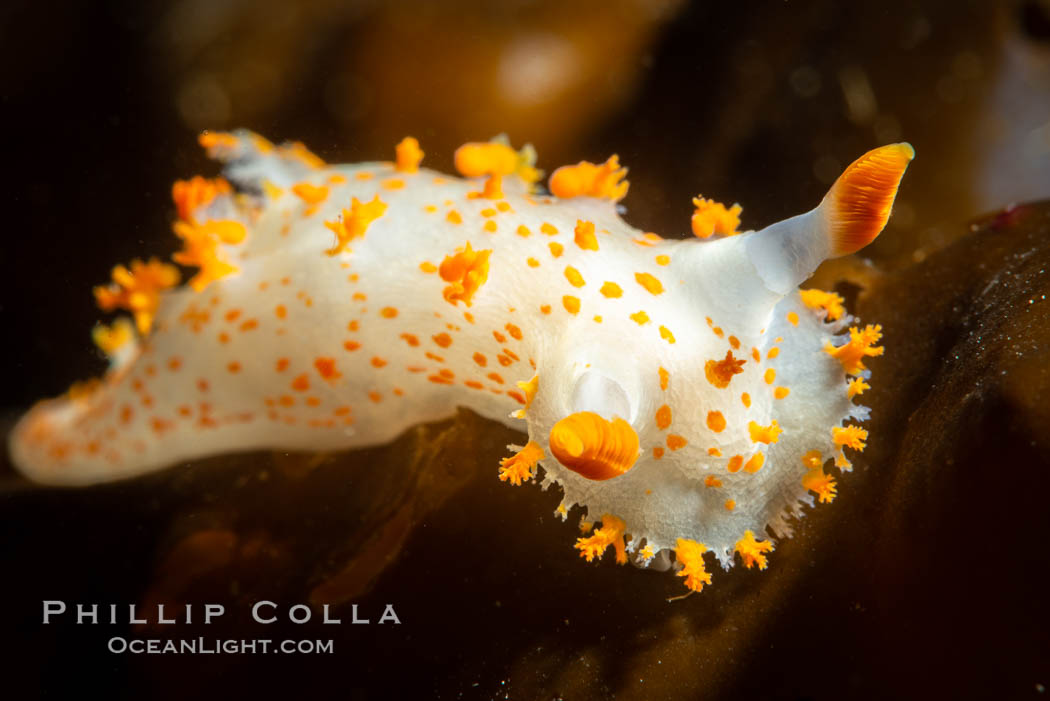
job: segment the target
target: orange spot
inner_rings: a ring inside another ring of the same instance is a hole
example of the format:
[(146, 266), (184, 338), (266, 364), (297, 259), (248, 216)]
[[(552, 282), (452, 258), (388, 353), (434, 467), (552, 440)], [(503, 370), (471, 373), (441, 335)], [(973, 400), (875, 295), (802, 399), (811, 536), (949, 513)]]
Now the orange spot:
[(630, 319), (639, 325), (644, 325), (650, 321), (648, 314), (644, 311), (639, 311), (628, 316)]
[(751, 405), (751, 399), (749, 394), (745, 392), (741, 396), (741, 400), (744, 406), (748, 409)]
[(571, 266), (567, 266), (565, 269), (564, 274), (566, 278), (572, 286), (579, 288), (584, 286), (585, 282), (578, 270)]
[(735, 509), (736, 503), (734, 499), (729, 499), (724, 502), (724, 508), (728, 511), (732, 511)]
[(771, 385), (775, 381), (776, 375), (776, 371), (772, 368), (768, 368), (765, 372), (763, 376), (766, 383)]
[(558, 233), (558, 229), (551, 224), (546, 222), (541, 224), (540, 231), (544, 234), (550, 236), (556, 235)]
[(309, 390), (309, 377), (304, 373), (296, 377), (291, 384), (292, 389), (302, 392)]
[(721, 457), (721, 451), (717, 448), (712, 447), (708, 449), (707, 453), (711, 456), (716, 457)]
[(541, 305), (540, 309), (542, 314), (550, 314), (551, 312), (551, 306), (549, 305)]
[(524, 225), (519, 225), (516, 230), (516, 233), (520, 236), (524, 237), (528, 237), (531, 233), (528, 227)]
[(779, 400), (787, 397), (790, 393), (790, 389), (786, 387), (781, 386), (775, 388), (774, 393), (774, 398)]
[(490, 233), (494, 233), (497, 231), (498, 227), (495, 221), (489, 220), (484, 223), (483, 228), (486, 231)]
[(793, 326), (797, 326), (799, 322), (799, 318), (797, 313), (793, 311), (787, 313), (786, 318)]
[(382, 400), (382, 395), (378, 392), (373, 390), (368, 393), (369, 399), (375, 403), (380, 403)]
[(382, 187), (391, 190), (397, 190), (405, 188), (405, 183), (402, 179), (398, 178), (391, 178), (393, 179), (388, 179), (382, 182)]
[(330, 357), (316, 357), (314, 363), (315, 368), (322, 378), (329, 380), (334, 380), (340, 378), (341, 374), (337, 371), (335, 358)]
[(497, 373), (493, 372), (488, 374), (487, 377), (494, 382), (498, 384), (504, 384), (504, 380), (503, 380), (502, 376)]
[(236, 361), (233, 361), (227, 364), (227, 369), (230, 373), (235, 374), (240, 372), (242, 368), (240, 363)]
[(356, 350), (360, 348), (361, 344), (358, 342), (350, 340), (346, 340), (343, 344), (344, 349), (351, 352)]
[(665, 369), (663, 367), (659, 367), (658, 370), (660, 389), (666, 391), (669, 385), (669, 372)]
[(482, 367), (487, 367), (487, 359), (485, 355), (479, 352), (475, 352), (472, 357), (476, 364)]
[(532, 257), (528, 257), (526, 262), (529, 267), (539, 267), (540, 264), (538, 260)]
[(409, 346), (415, 347), (419, 346), (419, 341), (418, 337), (413, 334), (407, 333), (401, 333), (400, 338), (404, 339)]
[(446, 216), (446, 220), (451, 223), (457, 225), (462, 223), (462, 217), (458, 211), (454, 210), (450, 210)]
[(716, 488), (723, 486), (723, 482), (713, 475), (709, 475), (705, 477), (704, 483), (705, 487), (712, 488)]
[(425, 262), (420, 263), (419, 268), (425, 273), (434, 273), (439, 269), (432, 263), (424, 261)]
[(753, 421), (749, 422), (748, 428), (751, 441), (757, 443), (772, 444), (777, 443), (782, 430), (779, 426), (777, 421), (774, 419), (769, 426), (762, 426)]
[(595, 228), (593, 222), (578, 220), (574, 230), (574, 240), (577, 246), (581, 249), (595, 251), (599, 250), (598, 243), (594, 231)]
[(295, 184), (291, 187), (291, 191), (302, 200), (306, 205), (304, 213), (308, 215), (313, 213), (317, 210), (318, 206), (326, 200), (329, 194), (329, 189), (325, 186), (315, 186), (309, 183), (303, 182)]
[(551, 253), (554, 258), (557, 258), (561, 256), (565, 248), (560, 243), (554, 242), (550, 242), (548, 245)]
[(661, 459), (665, 452), (663, 446), (653, 446), (653, 455), (655, 459)]
[(669, 329), (662, 325), (659, 328), (660, 336), (670, 344), (675, 344), (675, 339), (673, 335)]
[(567, 295), (562, 297), (563, 305), (567, 312), (574, 315), (578, 313), (580, 309), (580, 300), (573, 296)]
[(743, 456), (739, 455), (734, 455), (728, 460), (727, 468), (730, 473), (735, 473), (739, 471), (743, 464)]
[(726, 427), (727, 423), (723, 415), (720, 411), (712, 411), (707, 414), (706, 422), (709, 429), (717, 433), (723, 431)]
[(599, 293), (608, 298), (618, 298), (622, 296), (622, 290), (619, 285), (611, 281), (607, 281), (603, 283)]
[(523, 340), (523, 335), (519, 327), (511, 323), (506, 323), (505, 328), (512, 338), (516, 340)]
[(732, 351), (727, 351), (726, 357), (722, 360), (717, 361), (711, 360), (706, 361), (705, 366), (705, 375), (708, 381), (717, 388), (727, 388), (733, 376), (743, 372), (743, 365), (747, 362), (742, 359), (737, 359), (733, 357)]
[(672, 421), (672, 413), (670, 407), (665, 404), (658, 408), (655, 415), (655, 420), (657, 425), (660, 430), (664, 430), (668, 428)]
[(281, 304), (277, 304), (275, 308), (275, 315), (280, 319), (286, 318), (287, 314), (287, 310), (285, 306)]
[(438, 345), (443, 348), (448, 348), (452, 342), (452, 338), (446, 333), (442, 332), (442, 333), (432, 336), (432, 340)]
[(638, 283), (649, 292), (654, 295), (660, 295), (664, 290), (662, 283), (655, 277), (648, 273), (635, 273), (635, 278)]
[(285, 357), (282, 357), (277, 359), (275, 367), (276, 372), (280, 373), (287, 369), (289, 365), (289, 359)]
[(377, 368), (381, 368), (387, 365), (387, 361), (375, 355), (370, 361), (373, 367)]
[(173, 372), (177, 372), (181, 368), (182, 364), (182, 361), (178, 356), (174, 356), (169, 359), (168, 364), (168, 369)]
[(746, 463), (743, 468), (747, 473), (755, 473), (764, 465), (765, 459), (765, 455), (759, 451), (753, 455)]
[(658, 265), (665, 266), (670, 265), (670, 257), (666, 255), (659, 255), (655, 257), (655, 261)]
[(734, 350), (738, 350), (740, 347), (740, 341), (735, 336), (731, 335), (727, 339)]
[(688, 443), (684, 437), (674, 434), (667, 435), (666, 444), (670, 450), (675, 451), (685, 447)]
[(385, 307), (381, 309), (380, 313), (382, 317), (390, 319), (398, 316), (398, 310), (393, 307)]
[(258, 321), (255, 319), (250, 319), (242, 323), (239, 327), (240, 331), (244, 332), (256, 329), (258, 326)]
[(501, 344), (506, 342), (507, 338), (501, 333), (499, 331), (493, 330), (492, 334), (497, 342), (501, 343)]

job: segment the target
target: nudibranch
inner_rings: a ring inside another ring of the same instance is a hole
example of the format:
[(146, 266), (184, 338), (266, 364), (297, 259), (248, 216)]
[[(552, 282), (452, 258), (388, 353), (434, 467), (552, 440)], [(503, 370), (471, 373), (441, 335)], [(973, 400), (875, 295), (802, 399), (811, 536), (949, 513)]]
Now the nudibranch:
[(199, 456), (256, 449), (334, 450), (387, 442), (413, 424), (447, 418), (459, 405), (528, 433), (528, 441), (500, 463), (497, 478), (515, 485), (535, 479), (564, 490), (559, 516), (582, 506), (578, 551), (589, 562), (612, 548), (616, 562), (667, 569), (672, 563), (691, 592), (710, 582), (706, 552), (727, 569), (735, 561), (765, 569), (774, 538), (788, 536), (803, 507), (835, 498), (837, 474), (852, 467), (846, 452), (865, 448), (867, 409), (853, 400), (869, 388), (868, 358), (880, 355), (880, 326), (855, 323), (836, 293), (799, 287), (823, 260), (856, 251), (872, 241), (885, 226), (901, 178), (915, 152), (906, 142), (874, 149), (846, 168), (817, 208), (758, 231), (738, 232), (741, 209), (697, 197), (691, 240), (670, 240), (630, 227), (618, 214), (629, 185), (617, 157), (557, 168), (541, 192), (533, 149), (514, 150), (505, 139), (466, 144), (454, 154), (459, 178), (420, 168), (424, 153), (412, 137), (397, 144), (394, 161), (329, 166), (299, 143), (277, 146), (248, 131), (202, 135), (208, 154), (226, 163), (225, 177), (176, 182), (174, 231), (184, 246), (173, 259), (196, 272), (180, 287), (185, 270), (156, 259), (114, 267), (111, 282), (94, 290), (101, 308), (131, 313), (93, 331), (95, 342), (111, 361), (106, 375), (33, 407), (12, 432), (9, 449), (20, 471), (42, 483), (80, 485), (129, 477)]

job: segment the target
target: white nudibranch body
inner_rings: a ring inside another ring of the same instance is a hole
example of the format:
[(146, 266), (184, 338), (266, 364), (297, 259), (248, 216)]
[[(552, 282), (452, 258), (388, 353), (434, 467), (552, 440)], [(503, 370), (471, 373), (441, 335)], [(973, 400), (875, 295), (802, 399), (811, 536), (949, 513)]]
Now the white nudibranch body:
[(589, 561), (612, 546), (618, 561), (644, 565), (676, 555), (678, 573), (691, 591), (711, 581), (703, 561), (708, 550), (727, 568), (738, 553), (744, 565), (764, 568), (772, 543), (762, 535), (785, 536), (802, 506), (833, 499), (837, 487), (826, 463), (849, 470), (843, 450), (864, 448), (866, 409), (852, 400), (868, 387), (864, 358), (880, 354), (878, 326), (851, 327), (837, 294), (797, 288), (824, 259), (858, 250), (880, 233), (912, 151), (906, 143), (875, 149), (850, 166), (817, 209), (760, 231), (737, 234), (739, 211), (698, 197), (691, 228), (701, 240), (666, 240), (628, 226), (616, 212), (628, 186), (617, 160), (559, 168), (550, 179), (551, 196), (533, 193), (538, 174), (530, 148), (517, 152), (502, 141), (467, 144), (455, 153), (461, 179), (418, 168), (423, 155), (413, 138), (399, 143), (396, 162), (328, 166), (298, 143), (277, 147), (248, 131), (201, 137), (210, 154), (227, 162), (227, 180), (198, 178), (175, 184), (176, 232), (185, 245), (174, 261), (198, 269), (188, 285), (178, 288), (179, 270), (155, 259), (114, 268), (113, 282), (94, 291), (103, 310), (127, 309), (134, 318), (95, 328), (95, 342), (111, 356), (111, 368), (102, 379), (76, 385), (62, 398), (41, 402), (20, 421), (9, 441), (15, 464), (30, 478), (50, 484), (87, 484), (129, 477), (202, 455), (257, 449), (332, 450), (388, 442), (413, 424), (449, 417), (459, 405), (528, 433), (529, 441), (501, 464), (498, 477), (515, 485), (537, 476), (564, 489), (560, 515), (580, 505), (585, 528), (602, 523), (576, 546)]

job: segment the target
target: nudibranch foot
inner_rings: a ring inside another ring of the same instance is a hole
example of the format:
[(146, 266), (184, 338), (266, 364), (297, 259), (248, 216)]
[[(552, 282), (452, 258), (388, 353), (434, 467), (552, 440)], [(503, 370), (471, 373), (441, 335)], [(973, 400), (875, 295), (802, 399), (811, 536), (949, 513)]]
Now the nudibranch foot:
[(103, 379), (76, 384), (62, 398), (41, 402), (23, 417), (8, 439), (14, 463), (31, 479), (52, 484), (89, 484), (132, 476), (203, 455), (257, 449), (336, 450), (388, 442), (413, 424), (446, 418), (459, 406), (528, 432), (528, 441), (500, 462), (496, 477), (514, 486), (534, 480), (564, 490), (559, 516), (580, 505), (586, 533), (575, 544), (584, 560), (597, 561), (610, 547), (617, 562), (663, 570), (673, 565), (690, 593), (712, 582), (707, 552), (722, 565), (766, 569), (774, 546), (764, 534), (785, 538), (805, 507), (834, 500), (840, 475), (869, 440), (858, 396), (871, 389), (869, 362), (881, 355), (881, 327), (852, 318), (835, 292), (798, 288), (822, 260), (866, 246), (882, 229), (913, 149), (904, 143), (870, 151), (847, 169), (815, 210), (757, 231), (738, 231), (742, 210), (698, 197), (689, 240), (667, 240), (622, 221), (617, 203), (629, 190), (618, 158), (555, 169), (549, 197), (535, 192), (535, 150), (514, 148), (504, 139), (466, 144), (454, 156), (463, 179), (425, 169), (419, 141), (407, 137), (396, 146), (393, 161), (329, 166), (299, 143), (276, 145), (248, 131), (202, 135), (208, 154), (227, 163), (223, 179), (195, 178), (175, 184), (173, 229), (184, 246), (173, 258), (186, 272), (155, 258), (112, 269), (112, 282), (95, 290), (101, 308), (131, 315), (94, 329), (92, 336), (111, 362)]

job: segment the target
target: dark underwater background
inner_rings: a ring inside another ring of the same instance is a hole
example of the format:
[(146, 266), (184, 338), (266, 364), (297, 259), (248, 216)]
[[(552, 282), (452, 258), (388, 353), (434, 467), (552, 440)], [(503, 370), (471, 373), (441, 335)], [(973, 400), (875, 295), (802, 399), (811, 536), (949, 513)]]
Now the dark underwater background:
[[(532, 142), (542, 169), (617, 153), (630, 170), (626, 220), (667, 237), (688, 237), (693, 195), (743, 204), (743, 228), (757, 228), (812, 208), (846, 164), (874, 146), (906, 139), (917, 149), (886, 231), (858, 256), (823, 265), (812, 283), (845, 295), (851, 312), (884, 326), (886, 355), (872, 361), (870, 445), (840, 482), (837, 500), (813, 510), (771, 556), (768, 571), (715, 570), (711, 588), (680, 602), (677, 578), (603, 563), (587, 566), (572, 549), (577, 526), (553, 518), (559, 495), (497, 481), (497, 462), (521, 435), (462, 410), (455, 420), (413, 429), (391, 445), (327, 456), (261, 452), (199, 461), (127, 482), (73, 490), (35, 487), (0, 457), (0, 697), (22, 699), (105, 695), (115, 699), (266, 698), (736, 699), (1043, 698), (1050, 683), (1050, 600), (1047, 596), (1050, 455), (1050, 4), (1045, 0), (990, 2), (857, 2), (688, 3), (679, 0), (371, 2), (260, 0), (101, 1), (90, 3), (7, 2), (0, 9), (0, 121), (3, 125), (3, 365), (2, 416), (5, 432), (29, 405), (105, 368), (89, 334), (99, 315), (90, 292), (116, 263), (176, 250), (170, 189), (174, 179), (217, 172), (195, 143), (200, 130), (249, 127), (274, 140), (301, 140), (329, 162), (386, 159), (402, 135), (420, 138), (429, 167), (450, 171), (455, 146), (506, 132), (515, 144)], [(144, 606), (224, 603), (228, 613), (212, 626), (41, 625), (44, 600)], [(112, 636), (176, 639), (197, 637), (333, 639), (333, 655), (115, 655), (105, 650)], [(250, 605), (259, 600), (330, 607), (345, 625), (253, 623)], [(374, 621), (389, 602), (402, 625), (349, 626), (352, 604)]]

